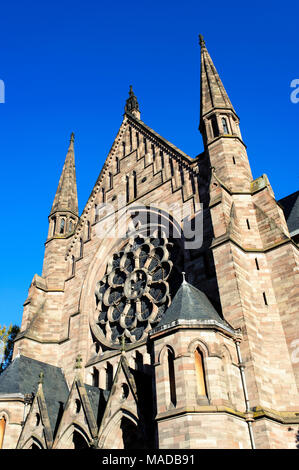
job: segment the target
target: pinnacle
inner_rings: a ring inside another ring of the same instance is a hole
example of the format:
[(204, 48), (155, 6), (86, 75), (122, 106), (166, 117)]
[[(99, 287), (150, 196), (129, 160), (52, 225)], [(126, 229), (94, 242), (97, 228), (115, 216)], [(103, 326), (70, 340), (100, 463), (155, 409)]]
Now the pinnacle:
[(217, 108), (230, 109), (236, 114), (218, 73), (207, 49), (202, 35), (199, 35), (199, 41), (201, 48), (201, 117), (210, 111)]
[(70, 141), (66, 157), (60, 178), (56, 194), (54, 200), (50, 215), (55, 212), (60, 211), (69, 211), (78, 216), (78, 204), (77, 195), (76, 174), (75, 170), (74, 147), (74, 133), (72, 132), (70, 137)]

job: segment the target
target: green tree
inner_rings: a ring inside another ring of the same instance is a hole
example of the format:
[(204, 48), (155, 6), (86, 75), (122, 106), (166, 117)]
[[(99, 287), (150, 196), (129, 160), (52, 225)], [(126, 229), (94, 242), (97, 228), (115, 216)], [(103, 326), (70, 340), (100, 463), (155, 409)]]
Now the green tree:
[(8, 366), (11, 363), (13, 351), (13, 344), (16, 337), (20, 330), (19, 326), (10, 324), (8, 328), (6, 325), (0, 326), (0, 373), (4, 371)]

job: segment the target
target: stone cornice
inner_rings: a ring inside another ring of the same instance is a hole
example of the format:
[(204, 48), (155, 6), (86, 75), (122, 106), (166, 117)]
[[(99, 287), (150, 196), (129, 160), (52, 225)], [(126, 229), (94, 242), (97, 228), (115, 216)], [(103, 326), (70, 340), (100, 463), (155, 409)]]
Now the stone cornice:
[(194, 414), (199, 414), (222, 413), (232, 415), (245, 421), (251, 420), (267, 419), (278, 422), (282, 424), (299, 424), (299, 412), (293, 411), (279, 411), (258, 407), (250, 413), (250, 418), (248, 417), (248, 413), (239, 411), (226, 406), (204, 405), (202, 406), (195, 406), (176, 408), (160, 413), (156, 416), (156, 421), (166, 420), (175, 418), (179, 415)]

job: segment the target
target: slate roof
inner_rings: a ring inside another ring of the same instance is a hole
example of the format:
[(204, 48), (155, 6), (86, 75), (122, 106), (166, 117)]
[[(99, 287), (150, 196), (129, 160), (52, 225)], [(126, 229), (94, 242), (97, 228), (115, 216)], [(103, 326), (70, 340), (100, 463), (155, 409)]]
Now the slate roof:
[(100, 422), (102, 417), (109, 397), (110, 391), (101, 389), (87, 384), (84, 384), (94, 415), (95, 419), (95, 421), (96, 419), (98, 426)]
[(196, 324), (198, 323), (210, 325), (217, 325), (231, 332), (235, 332), (226, 321), (221, 318), (211, 303), (206, 294), (185, 281), (183, 281), (172, 302), (159, 323), (151, 332), (152, 333), (172, 324), (177, 323), (182, 323), (186, 322)]
[(0, 396), (3, 394), (36, 394), (38, 386), (40, 372), (44, 372), (43, 386), (43, 390), (47, 406), (52, 431), (54, 432), (58, 418), (61, 413), (63, 405), (66, 403), (69, 393), (66, 381), (62, 372), (61, 368), (56, 367), (21, 355), (15, 358), (5, 371), (0, 376)]
[(281, 206), (282, 206), (288, 227), (291, 237), (299, 233), (299, 190), (286, 197), (278, 201)]

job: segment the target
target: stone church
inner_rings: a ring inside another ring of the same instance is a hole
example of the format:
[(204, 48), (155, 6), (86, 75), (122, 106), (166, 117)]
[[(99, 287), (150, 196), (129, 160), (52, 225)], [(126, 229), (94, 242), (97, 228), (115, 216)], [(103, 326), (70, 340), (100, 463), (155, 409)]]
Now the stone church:
[(73, 133), (50, 214), (42, 274), (34, 276), (24, 306), (21, 330), (15, 341), (13, 361), (0, 377), (0, 447), (23, 449), (201, 449), (297, 448), (298, 444), (299, 412), (299, 294), (298, 273), (299, 191), (277, 202), (266, 173), (254, 180), (239, 126), (239, 119), (201, 37), (201, 111), (199, 127), (205, 150), (193, 159), (142, 122), (138, 101), (131, 87), (125, 106), (123, 120), (104, 165), (81, 215), (78, 210)]

